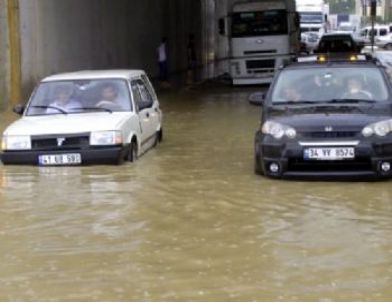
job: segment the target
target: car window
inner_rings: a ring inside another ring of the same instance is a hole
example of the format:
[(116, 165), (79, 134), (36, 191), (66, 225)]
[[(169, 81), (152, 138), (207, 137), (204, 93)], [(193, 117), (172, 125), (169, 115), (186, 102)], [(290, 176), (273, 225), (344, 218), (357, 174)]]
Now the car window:
[(388, 33), (387, 29), (380, 29), (379, 35), (382, 36), (386, 36)]
[(89, 113), (99, 111), (123, 112), (132, 110), (130, 99), (129, 89), (126, 80), (120, 79), (116, 79), (92, 80), (84, 79), (82, 80), (70, 80), (64, 81), (42, 82), (37, 88), (30, 99), (26, 113), (27, 116), (35, 115), (39, 115), (73, 113)]
[(139, 79), (132, 81), (132, 90), (135, 98), (135, 102), (137, 105), (139, 110), (141, 110), (147, 108), (151, 108), (153, 105), (153, 99), (151, 95), (143, 81)]
[(362, 99), (380, 101), (386, 101), (389, 96), (387, 86), (380, 70), (376, 68), (357, 67), (357, 68), (337, 67), (335, 68), (320, 68), (287, 70), (282, 71), (273, 89), (272, 96), (272, 103), (296, 101), (310, 101), (315, 102), (333, 100), (356, 99)]
[(136, 81), (132, 81), (131, 84), (132, 89), (132, 93), (135, 105), (138, 110), (139, 110), (139, 106), (142, 102), (142, 98)]
[(323, 37), (319, 45), (319, 52), (341, 52), (352, 51), (354, 47), (352, 40), (348, 37)]
[(150, 81), (146, 75), (142, 75), (142, 79), (151, 95), (154, 100), (158, 99), (157, 98), (155, 91)]

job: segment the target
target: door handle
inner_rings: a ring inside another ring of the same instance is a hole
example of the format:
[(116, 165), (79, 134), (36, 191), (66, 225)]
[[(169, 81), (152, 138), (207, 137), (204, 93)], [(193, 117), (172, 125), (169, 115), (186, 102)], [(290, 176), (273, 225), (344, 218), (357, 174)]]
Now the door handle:
[(146, 113), (146, 117), (149, 118), (150, 116), (150, 114), (148, 113)]

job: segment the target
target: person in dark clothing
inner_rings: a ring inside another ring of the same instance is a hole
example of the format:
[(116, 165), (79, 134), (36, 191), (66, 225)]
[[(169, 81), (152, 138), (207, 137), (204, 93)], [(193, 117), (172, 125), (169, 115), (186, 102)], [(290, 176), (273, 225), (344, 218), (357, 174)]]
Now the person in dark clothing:
[(187, 52), (188, 72), (188, 82), (194, 82), (198, 79), (196, 77), (197, 63), (196, 51), (195, 42), (195, 38), (194, 34), (190, 34), (187, 46)]
[(159, 68), (159, 77), (161, 82), (167, 82), (168, 80), (168, 63), (167, 44), (167, 39), (168, 38), (164, 37), (161, 42), (161, 43), (157, 49), (157, 53)]

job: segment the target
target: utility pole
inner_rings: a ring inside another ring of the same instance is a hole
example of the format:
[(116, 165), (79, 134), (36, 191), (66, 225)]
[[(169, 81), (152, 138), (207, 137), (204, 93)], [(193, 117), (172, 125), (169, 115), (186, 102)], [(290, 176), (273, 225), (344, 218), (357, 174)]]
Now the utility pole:
[(371, 32), (371, 51), (374, 52), (375, 34), (374, 28), (375, 24), (375, 20), (377, 12), (377, 0), (371, 0), (370, 6), (371, 24), (372, 27)]

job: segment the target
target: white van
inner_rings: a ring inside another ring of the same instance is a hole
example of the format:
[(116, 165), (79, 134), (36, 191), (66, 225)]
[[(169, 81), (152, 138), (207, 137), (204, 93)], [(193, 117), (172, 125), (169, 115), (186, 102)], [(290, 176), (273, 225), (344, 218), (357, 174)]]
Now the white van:
[(391, 32), (392, 26), (386, 25), (375, 25), (373, 32), (371, 26), (368, 26), (361, 29), (360, 33), (360, 37), (364, 39), (366, 43), (371, 43), (371, 39), (372, 35), (374, 35), (375, 43), (375, 45), (381, 47), (386, 47), (390, 43), (392, 47), (392, 41)]

